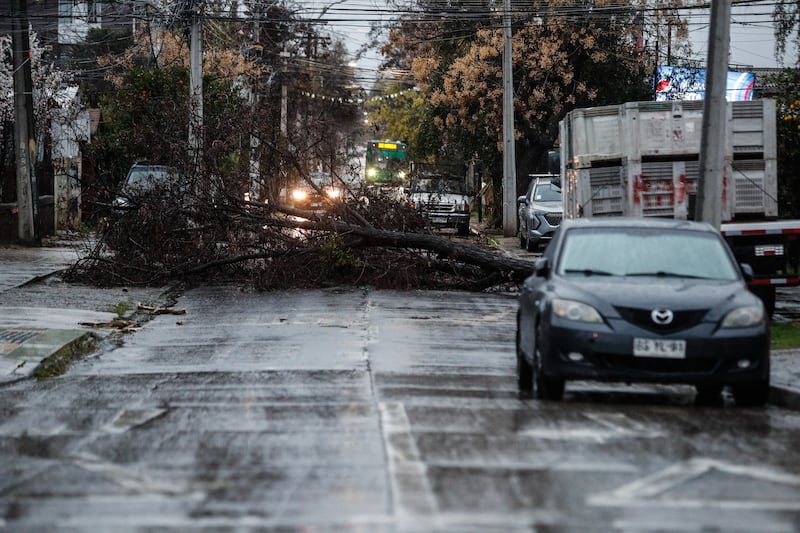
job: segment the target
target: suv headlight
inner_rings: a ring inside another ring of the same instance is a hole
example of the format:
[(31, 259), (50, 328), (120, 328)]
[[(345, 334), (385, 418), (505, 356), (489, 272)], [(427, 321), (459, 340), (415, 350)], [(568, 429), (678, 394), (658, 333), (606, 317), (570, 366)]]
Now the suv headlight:
[(729, 312), (722, 321), (721, 328), (729, 329), (751, 327), (763, 323), (765, 316), (763, 306), (747, 306), (735, 309)]

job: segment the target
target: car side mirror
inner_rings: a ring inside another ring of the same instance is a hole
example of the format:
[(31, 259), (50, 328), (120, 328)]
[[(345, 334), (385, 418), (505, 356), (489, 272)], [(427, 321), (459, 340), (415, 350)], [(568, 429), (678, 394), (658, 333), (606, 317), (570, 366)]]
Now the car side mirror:
[(755, 276), (754, 270), (750, 264), (744, 263), (740, 263), (740, 268), (743, 275), (745, 279), (745, 281), (749, 282), (753, 280)]
[(527, 197), (524, 195), (518, 197), (517, 202), (518, 205), (523, 204), (527, 204)]
[(534, 263), (534, 275), (538, 277), (547, 277), (550, 272), (550, 262), (548, 258), (542, 257)]

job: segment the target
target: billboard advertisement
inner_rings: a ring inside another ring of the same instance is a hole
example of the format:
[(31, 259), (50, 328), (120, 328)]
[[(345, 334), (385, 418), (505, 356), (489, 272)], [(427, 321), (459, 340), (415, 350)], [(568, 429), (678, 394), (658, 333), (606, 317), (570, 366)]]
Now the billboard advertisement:
[[(706, 69), (700, 69), (680, 67), (659, 66), (656, 73), (655, 94), (656, 100), (702, 100), (704, 96), (706, 83)], [(729, 71), (727, 75), (726, 96), (727, 101), (739, 101), (752, 100), (755, 81), (755, 74), (747, 72), (739, 72)]]

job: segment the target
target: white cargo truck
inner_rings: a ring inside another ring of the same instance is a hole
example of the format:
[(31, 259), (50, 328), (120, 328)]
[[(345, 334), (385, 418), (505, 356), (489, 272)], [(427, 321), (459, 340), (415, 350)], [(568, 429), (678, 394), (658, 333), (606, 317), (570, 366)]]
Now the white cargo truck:
[[(565, 217), (628, 216), (665, 217), (683, 219), (692, 218), (697, 189), (703, 108), (703, 101), (648, 101), (573, 110), (560, 122), (560, 174)], [(800, 220), (782, 220), (778, 219), (777, 188), (776, 108), (774, 100), (761, 100), (728, 102), (723, 179), (721, 190), (721, 230), (740, 262), (750, 264), (756, 273), (750, 288), (762, 297), (771, 313), (775, 307), (775, 286), (800, 284)]]

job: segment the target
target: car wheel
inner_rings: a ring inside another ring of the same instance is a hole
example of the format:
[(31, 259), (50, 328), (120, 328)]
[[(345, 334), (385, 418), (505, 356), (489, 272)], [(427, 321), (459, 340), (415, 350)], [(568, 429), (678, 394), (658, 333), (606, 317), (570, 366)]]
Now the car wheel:
[(460, 236), (468, 236), (469, 234), (469, 224), (467, 223), (468, 224), (463, 224), (458, 226), (457, 230), (457, 234)]
[(562, 399), (565, 387), (565, 381), (562, 379), (547, 377), (543, 371), (542, 354), (539, 345), (539, 340), (541, 337), (541, 327), (537, 325), (535, 345), (534, 349), (533, 380), (533, 395), (535, 399), (558, 401)]
[(518, 387), (518, 391), (526, 393), (530, 393), (533, 387), (532, 366), (526, 361), (521, 349), (519, 339), (519, 325), (517, 329), (516, 340), (517, 375)]
[(770, 388), (768, 379), (754, 383), (745, 385), (733, 385), (732, 392), (737, 406), (744, 407), (763, 407), (767, 402)]
[(695, 403), (702, 406), (711, 405), (720, 405), (722, 402), (722, 397), (721, 395), (723, 387), (722, 385), (710, 384), (699, 384), (695, 386), (697, 393), (695, 399)]
[(525, 234), (522, 229), (522, 227), (520, 224), (519, 236), (518, 234), (519, 240), (519, 244), (520, 248), (525, 249), (526, 247), (526, 239)]

